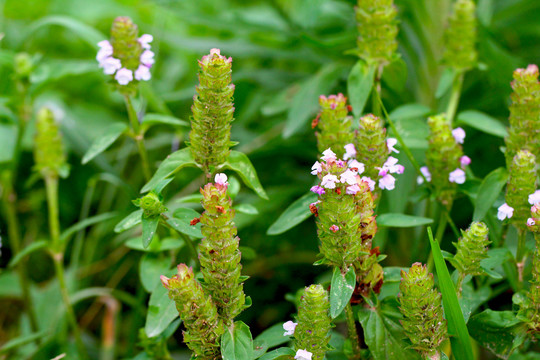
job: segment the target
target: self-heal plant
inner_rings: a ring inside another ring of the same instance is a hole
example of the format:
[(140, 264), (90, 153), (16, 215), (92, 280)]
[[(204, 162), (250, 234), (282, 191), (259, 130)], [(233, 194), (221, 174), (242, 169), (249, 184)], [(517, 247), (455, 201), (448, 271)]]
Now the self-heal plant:
[(193, 116), (191, 120), (192, 129), (189, 136), (192, 156), (205, 173), (209, 180), (218, 166), (224, 164), (229, 154), (231, 124), (234, 114), (233, 97), (235, 86), (231, 83), (232, 59), (222, 56), (219, 49), (211, 49), (209, 55), (203, 56), (199, 63), (200, 68), (199, 75), (199, 84), (196, 88), (192, 110)]
[(423, 358), (428, 360), (441, 358), (440, 345), (448, 337), (447, 332), (446, 321), (443, 316), (443, 311), (441, 295), (434, 287), (433, 274), (428, 273), (427, 267), (419, 263), (414, 263), (411, 267), (408, 272), (401, 271), (402, 280), (399, 287), (400, 291), (398, 298), (401, 313), (403, 314), (404, 318), (401, 322), (407, 336), (412, 343), (411, 347), (417, 350), (421, 354)]

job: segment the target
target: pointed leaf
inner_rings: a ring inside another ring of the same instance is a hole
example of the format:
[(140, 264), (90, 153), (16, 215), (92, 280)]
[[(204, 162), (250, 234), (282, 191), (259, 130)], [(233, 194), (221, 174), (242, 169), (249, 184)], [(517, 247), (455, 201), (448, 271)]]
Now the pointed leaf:
[(440, 98), (446, 94), (450, 89), (453, 83), (456, 74), (453, 69), (449, 68), (446, 68), (442, 73), (436, 91), (435, 96), (436, 98)]
[(254, 205), (245, 203), (243, 204), (239, 204), (234, 206), (234, 208), (237, 212), (250, 215), (256, 215), (259, 213), (257, 209)]
[(170, 266), (171, 260), (167, 257), (163, 257), (158, 254), (152, 253), (146, 253), (141, 259), (139, 265), (139, 274), (141, 282), (146, 291), (150, 293), (157, 285), (161, 285), (160, 280), (160, 275), (167, 273)]
[(119, 214), (115, 212), (107, 212), (109, 213), (104, 213), (89, 217), (77, 223), (63, 231), (60, 236), (60, 240), (63, 242), (67, 241), (71, 235), (85, 228), (95, 224), (100, 223), (113, 218)]
[(299, 224), (311, 216), (312, 214), (309, 208), (309, 204), (317, 201), (318, 195), (312, 192), (308, 192), (291, 204), (267, 230), (267, 235), (278, 235), (283, 233)]
[(244, 153), (237, 151), (231, 150), (228, 158), (226, 163), (224, 164), (225, 168), (231, 169), (237, 173), (245, 184), (256, 192), (258, 196), (264, 199), (268, 200), (268, 196), (260, 183), (256, 172), (251, 162), (248, 157)]
[(412, 227), (421, 226), (433, 223), (433, 219), (417, 216), (408, 215), (399, 213), (388, 213), (380, 215), (376, 218), (377, 225), (383, 227)]
[(244, 323), (240, 321), (237, 321), (232, 328), (228, 328), (221, 338), (221, 351), (223, 360), (244, 360), (253, 358), (253, 342), (251, 333), (248, 326)]
[(149, 128), (154, 125), (169, 125), (174, 127), (179, 126), (183, 126), (188, 127), (190, 126), (189, 122), (185, 121), (169, 115), (150, 113), (144, 115), (141, 125), (141, 127), (145, 132)]
[(465, 124), (478, 130), (498, 137), (505, 138), (508, 134), (505, 126), (501, 122), (494, 118), (484, 113), (474, 110), (468, 110), (462, 112), (458, 114), (457, 118), (457, 122)]
[(144, 210), (140, 209), (134, 211), (123, 219), (115, 226), (114, 231), (116, 233), (120, 233), (133, 227), (137, 225), (141, 222), (143, 211)]
[(192, 209), (188, 208), (178, 208), (174, 213), (173, 217), (167, 218), (167, 223), (173, 227), (173, 228), (181, 233), (197, 238), (202, 238), (203, 236), (201, 232), (201, 223), (194, 225), (195, 226), (190, 225), (190, 221), (201, 216), (198, 212)]
[(349, 99), (353, 112), (355, 118), (359, 118), (362, 114), (366, 103), (372, 90), (376, 68), (375, 65), (370, 66), (362, 60), (359, 60), (352, 69), (348, 77), (347, 84), (347, 88)]
[(27, 246), (18, 253), (17, 254), (17, 255), (12, 258), (8, 265), (10, 268), (14, 267), (22, 260), (27, 256), (34, 252), (45, 248), (48, 246), (49, 242), (44, 240), (34, 242)]
[(282, 323), (278, 323), (267, 329), (260, 334), (255, 338), (255, 341), (264, 341), (268, 346), (270, 348), (287, 343), (291, 338), (291, 336), (284, 336), (284, 331)]
[(493, 171), (486, 176), (482, 182), (479, 188), (475, 203), (475, 207), (473, 217), (474, 221), (482, 221), (500, 194), (507, 181), (508, 175), (506, 169), (501, 167)]
[(330, 316), (335, 319), (343, 310), (350, 300), (356, 284), (356, 276), (352, 265), (345, 275), (343, 275), (339, 268), (335, 267), (333, 273), (330, 291)]
[(285, 347), (282, 347), (269, 352), (260, 357), (259, 360), (289, 360), (295, 355), (295, 351), (293, 349)]
[(144, 248), (147, 248), (150, 244), (156, 233), (159, 222), (160, 216), (146, 217), (142, 216), (142, 243)]
[(146, 335), (149, 337), (154, 337), (159, 335), (179, 316), (174, 301), (169, 298), (167, 289), (159, 282), (153, 290), (150, 297), (146, 319), (145, 328)]
[(147, 184), (142, 188), (141, 193), (144, 193), (154, 189), (161, 181), (171, 176), (180, 170), (184, 167), (189, 166), (196, 166), (195, 162), (192, 156), (190, 147), (186, 147), (171, 154), (161, 163), (156, 172)]
[(392, 111), (389, 115), (392, 120), (397, 121), (395, 120), (414, 119), (423, 118), (427, 116), (431, 112), (430, 108), (422, 104), (414, 103), (409, 103), (411, 104), (406, 104), (398, 107)]

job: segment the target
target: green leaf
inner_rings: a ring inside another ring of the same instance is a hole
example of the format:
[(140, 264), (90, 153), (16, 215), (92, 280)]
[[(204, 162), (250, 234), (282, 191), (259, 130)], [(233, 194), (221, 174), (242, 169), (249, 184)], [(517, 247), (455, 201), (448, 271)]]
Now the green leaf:
[(114, 123), (108, 126), (101, 136), (97, 137), (95, 141), (91, 145), (83, 157), (82, 164), (85, 164), (104, 151), (116, 141), (124, 132), (129, 126), (125, 123), (121, 123), (117, 122), (119, 123)]
[(374, 360), (419, 360), (420, 358), (416, 351), (408, 349), (408, 344), (404, 342), (403, 330), (399, 322), (401, 315), (397, 309), (397, 305), (394, 298), (386, 298), (375, 306), (361, 307), (358, 312), (358, 317), (364, 332), (364, 339)]
[(383, 227), (415, 227), (433, 223), (433, 219), (417, 216), (408, 215), (399, 213), (389, 213), (380, 215), (376, 219), (377, 225)]
[(134, 211), (127, 216), (123, 219), (115, 226), (114, 231), (116, 233), (120, 233), (133, 227), (137, 225), (141, 222), (143, 211), (144, 210), (140, 209)]
[(267, 235), (278, 235), (283, 233), (299, 224), (311, 216), (312, 214), (309, 208), (309, 204), (317, 201), (318, 195), (312, 192), (308, 192), (288, 206), (275, 222), (268, 228)]
[(475, 207), (473, 217), (473, 221), (482, 221), (491, 207), (497, 199), (507, 181), (508, 175), (506, 169), (501, 167), (491, 172), (485, 177), (480, 186), (478, 192), (475, 203)]
[(34, 333), (27, 335), (19, 336), (3, 344), (3, 345), (0, 349), (0, 354), (4, 354), (17, 348), (18, 347), (25, 345), (34, 341), (41, 338), (41, 341), (45, 341), (46, 338), (51, 335), (49, 330), (45, 330), (45, 331)]
[(488, 309), (471, 318), (468, 324), (468, 328), (472, 336), (478, 343), (492, 352), (499, 358), (508, 359), (512, 352), (524, 342), (524, 336), (526, 331), (520, 321), (516, 317), (512, 311), (495, 311)]
[(252, 358), (253, 360), (257, 359), (266, 353), (268, 349), (268, 345), (263, 341), (258, 340), (254, 340), (253, 343), (253, 353)]
[(14, 153), (16, 144), (17, 135), (18, 131), (15, 125), (4, 124), (0, 124), (0, 142), (2, 145), (2, 151), (0, 151), (0, 163), (6, 162), (10, 162), (13, 158)]
[(255, 341), (261, 341), (265, 342), (268, 346), (270, 348), (286, 343), (290, 340), (291, 336), (284, 336), (284, 331), (282, 323), (278, 323), (267, 329), (255, 338)]
[(175, 302), (170, 299), (169, 300), (168, 291), (160, 282), (153, 290), (150, 296), (145, 326), (145, 332), (148, 337), (154, 337), (159, 335), (179, 316), (175, 306)]
[(343, 68), (333, 63), (324, 66), (313, 76), (302, 84), (300, 89), (294, 96), (291, 107), (288, 113), (287, 118), (283, 132), (283, 137), (287, 138), (298, 132), (302, 128), (307, 126), (310, 117), (316, 113), (318, 108), (318, 99), (321, 94), (325, 94), (332, 89), (342, 71)]
[(390, 118), (395, 121), (398, 120), (412, 119), (423, 118), (427, 116), (431, 112), (430, 108), (422, 104), (414, 103), (409, 103), (411, 104), (406, 104), (398, 107), (392, 111), (389, 115)]
[(159, 215), (151, 217), (144, 217), (144, 214), (142, 217), (142, 243), (145, 248), (149, 246), (156, 233), (160, 218)]
[(453, 83), (456, 74), (453, 69), (449, 68), (447, 68), (443, 70), (443, 71), (436, 90), (435, 96), (436, 98), (440, 98), (447, 93), (450, 89)]
[(384, 70), (382, 74), (382, 80), (387, 87), (397, 92), (402, 92), (406, 84), (407, 78), (407, 66), (404, 60), (400, 57), (399, 57), (384, 67)]
[(292, 356), (296, 355), (295, 354), (295, 352), (292, 348), (282, 347), (269, 352), (260, 357), (259, 360), (290, 360)]
[(428, 231), (435, 267), (437, 272), (439, 285), (442, 295), (445, 314), (448, 324), (448, 333), (450, 336), (452, 351), (457, 359), (469, 360), (473, 360), (473, 354), (469, 335), (461, 308), (457, 296), (455, 289), (441, 252), (439, 245), (434, 239), (430, 228), (428, 226)]
[(359, 118), (362, 114), (363, 110), (371, 92), (374, 80), (376, 65), (368, 66), (363, 60), (359, 60), (352, 69), (348, 77), (347, 84), (347, 88), (349, 99), (353, 112), (355, 118)]
[(330, 316), (335, 319), (343, 310), (349, 302), (354, 291), (356, 283), (356, 276), (352, 265), (344, 276), (339, 268), (335, 267), (333, 273), (330, 291)]
[(148, 113), (144, 115), (141, 125), (141, 130), (145, 131), (149, 128), (154, 125), (169, 125), (174, 127), (181, 126), (189, 127), (190, 126), (189, 122), (179, 119), (173, 116), (168, 115), (151, 113)]
[(151, 292), (155, 289), (157, 285), (161, 285), (160, 279), (160, 275), (163, 275), (168, 272), (171, 262), (170, 258), (166, 257), (159, 256), (159, 254), (147, 253), (141, 259), (139, 265), (139, 274), (141, 282), (146, 291)]
[(161, 240), (157, 242), (152, 242), (151, 246), (145, 249), (141, 242), (140, 238), (132, 238), (127, 241), (123, 244), (127, 247), (134, 250), (153, 253), (171, 250), (181, 249), (185, 244), (184, 240), (180, 239), (170, 238), (166, 238)]
[(250, 204), (238, 204), (233, 207), (237, 212), (250, 215), (255, 215), (259, 214), (258, 210), (254, 205)]
[(8, 266), (11, 268), (15, 267), (17, 264), (27, 256), (34, 252), (45, 248), (48, 246), (49, 242), (44, 240), (42, 240), (30, 244), (23, 249), (12, 258)]
[(183, 168), (187, 166), (197, 166), (192, 156), (190, 147), (186, 147), (171, 154), (161, 163), (156, 172), (147, 184), (142, 188), (141, 193), (144, 193), (154, 189), (161, 181), (171, 176)]
[(68, 240), (70, 236), (79, 231), (89, 226), (106, 221), (115, 217), (119, 214), (115, 212), (108, 212), (89, 217), (77, 223), (63, 231), (60, 236), (60, 240), (64, 243)]
[(484, 113), (474, 110), (468, 110), (462, 112), (458, 114), (457, 119), (458, 122), (469, 126), (485, 133), (493, 135), (499, 137), (504, 138), (508, 135), (506, 127), (502, 123), (496, 119)]
[(253, 358), (253, 342), (251, 333), (248, 326), (244, 323), (240, 321), (237, 321), (232, 328), (228, 328), (221, 338), (221, 353), (224, 360), (244, 360)]
[(258, 196), (264, 199), (268, 200), (268, 196), (260, 183), (256, 172), (251, 162), (248, 157), (244, 153), (237, 151), (231, 150), (227, 161), (223, 166), (236, 172), (247, 186), (255, 191)]
[(176, 209), (172, 217), (165, 221), (170, 225), (176, 230), (183, 234), (197, 238), (202, 238), (203, 236), (201, 232), (201, 223), (194, 225), (195, 226), (190, 225), (190, 221), (201, 216), (198, 212), (192, 209), (183, 207)]

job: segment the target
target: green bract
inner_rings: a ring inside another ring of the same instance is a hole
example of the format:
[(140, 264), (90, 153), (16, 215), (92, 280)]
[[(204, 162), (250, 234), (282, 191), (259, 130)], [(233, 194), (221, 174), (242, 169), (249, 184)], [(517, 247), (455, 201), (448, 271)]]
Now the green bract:
[(537, 183), (536, 168), (536, 157), (528, 150), (518, 151), (509, 169), (509, 177), (506, 192), (506, 203), (515, 210), (511, 219), (512, 223), (518, 228), (524, 230), (526, 229), (526, 221), (529, 216), (530, 210), (528, 202), (528, 196), (535, 192)]
[(445, 34), (445, 45), (444, 62), (452, 68), (458, 71), (465, 71), (471, 69), (476, 65), (477, 57), (477, 53), (475, 48), (476, 38), (476, 18), (475, 14), (476, 8), (475, 3), (471, 0), (457, 0), (454, 5), (452, 14), (449, 20), (449, 24)]
[(164, 212), (168, 210), (162, 203), (159, 195), (152, 191), (141, 198), (137, 199), (133, 201), (134, 204), (142, 209), (145, 217), (151, 217), (159, 215)]
[(305, 350), (312, 353), (312, 360), (320, 360), (324, 359), (326, 352), (329, 348), (330, 330), (332, 327), (329, 312), (330, 305), (327, 291), (320, 285), (312, 285), (305, 288), (304, 293), (301, 299), (298, 311), (297, 319), (297, 325), (294, 332), (294, 348), (297, 350)]
[(376, 182), (379, 177), (379, 168), (381, 168), (387, 159), (389, 152), (386, 142), (386, 130), (383, 126), (381, 119), (371, 114), (369, 114), (360, 118), (360, 126), (355, 139), (354, 140), (354, 144), (357, 151), (357, 160), (365, 165), (365, 173), (361, 174), (370, 178)]
[(454, 257), (454, 264), (461, 273), (469, 275), (481, 275), (485, 272), (480, 268), (480, 260), (487, 258), (487, 246), (490, 242), (488, 238), (489, 229), (483, 222), (473, 222), (467, 230), (462, 232), (462, 236), (457, 243), (453, 243), (457, 250), (456, 254)]
[(319, 131), (315, 133), (317, 140), (318, 149), (320, 153), (329, 148), (336, 153), (338, 158), (343, 158), (345, 151), (344, 146), (353, 142), (354, 135), (351, 129), (351, 122), (352, 118), (348, 115), (348, 111), (346, 103), (347, 99), (341, 93), (337, 95), (331, 95), (327, 97), (322, 95), (319, 98), (319, 103), (321, 110), (316, 121), (312, 124), (319, 127)]
[(438, 352), (438, 348), (447, 337), (447, 332), (446, 321), (443, 316), (443, 311), (441, 299), (441, 294), (434, 289), (434, 284), (433, 275), (428, 272), (427, 268), (420, 263), (414, 263), (411, 267), (408, 273), (402, 270), (401, 273), (402, 279), (400, 285), (400, 293), (398, 297), (400, 305), (400, 310), (404, 317), (401, 322), (406, 334), (412, 343), (412, 347), (421, 353), (425, 357), (435, 356)]
[(35, 169), (44, 177), (57, 177), (63, 173), (67, 165), (61, 135), (58, 124), (55, 122), (53, 112), (48, 108), (41, 108), (37, 114), (36, 127), (36, 132), (34, 148)]

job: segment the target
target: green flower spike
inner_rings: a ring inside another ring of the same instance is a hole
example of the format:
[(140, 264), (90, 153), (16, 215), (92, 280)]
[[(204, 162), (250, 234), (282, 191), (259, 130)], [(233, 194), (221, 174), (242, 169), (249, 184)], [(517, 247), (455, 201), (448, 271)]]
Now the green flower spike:
[(397, 43), (396, 38), (398, 31), (396, 16), (397, 12), (392, 0), (358, 0), (358, 5), (356, 8), (356, 15), (358, 34), (357, 47), (358, 45), (359, 56), (367, 62), (374, 62), (384, 65), (391, 62), (397, 48)]
[(527, 325), (531, 333), (538, 335), (540, 335), (540, 204), (531, 206), (531, 218), (528, 219), (529, 230), (533, 232), (536, 240), (536, 249), (534, 252), (532, 263), (532, 277), (530, 281), (530, 288), (527, 295), (527, 299), (522, 304), (518, 313), (518, 315)]
[(535, 192), (537, 183), (536, 166), (536, 157), (528, 150), (518, 151), (509, 169), (509, 179), (507, 184), (506, 197), (506, 203), (515, 210), (511, 218), (512, 223), (519, 229), (523, 231), (526, 230), (526, 223), (530, 212), (530, 208), (528, 202), (528, 196)]
[(506, 146), (506, 150), (505, 154), (506, 158), (507, 168), (510, 168), (514, 157), (519, 150), (529, 150), (538, 158), (540, 155), (540, 82), (538, 81), (539, 71), (537, 65), (530, 65), (525, 69), (517, 69), (513, 75), (514, 79), (511, 84), (513, 91), (511, 96), (512, 102), (509, 119), (510, 126), (508, 131), (509, 135), (505, 138)]
[(204, 277), (203, 286), (207, 293), (211, 295), (217, 307), (219, 316), (227, 327), (231, 325), (234, 318), (244, 309), (245, 301), (241, 272), (242, 267), (240, 263), (241, 255), (239, 248), (239, 240), (236, 228), (233, 221), (235, 213), (232, 207), (232, 202), (227, 193), (226, 175), (218, 173), (215, 184), (208, 183), (200, 190), (203, 196), (202, 203), (205, 210), (200, 219), (201, 225), (201, 231), (204, 237), (199, 246), (199, 258), (201, 265), (201, 271)]
[(426, 161), (430, 173), (435, 195), (438, 201), (449, 210), (452, 206), (453, 200), (456, 191), (456, 187), (455, 183), (450, 181), (450, 173), (461, 168), (460, 158), (464, 155), (461, 147), (457, 142), (452, 133), (451, 129), (443, 115), (428, 117), (428, 123), (431, 133), (426, 154)]
[(183, 322), (186, 329), (183, 333), (184, 337), (184, 341), (187, 345), (194, 353), (196, 359), (207, 360), (221, 359), (219, 344), (219, 340), (224, 331), (223, 323), (219, 320), (217, 309), (211, 297), (205, 294), (201, 286), (196, 280), (192, 269), (187, 267), (184, 263), (178, 266), (178, 273), (171, 278), (161, 276), (162, 285), (169, 290), (169, 298), (175, 301), (177, 310)]
[(329, 312), (330, 305), (327, 291), (320, 285), (312, 285), (305, 288), (304, 293), (301, 299), (296, 320), (297, 320), (297, 325), (294, 331), (294, 350), (305, 350), (312, 353), (312, 360), (324, 360), (326, 351), (329, 349), (330, 331), (332, 327)]
[(433, 275), (427, 271), (427, 267), (419, 263), (414, 263), (411, 267), (408, 273), (402, 270), (401, 273), (402, 279), (400, 285), (400, 293), (397, 298), (400, 304), (400, 310), (404, 317), (401, 322), (407, 336), (410, 340), (413, 348), (420, 352), (425, 359), (440, 359), (440, 353), (438, 349), (441, 344), (447, 337), (447, 330), (446, 321), (443, 317), (443, 311), (440, 293), (434, 289), (434, 284)]
[(371, 114), (369, 114), (360, 118), (360, 126), (354, 141), (354, 145), (357, 152), (356, 159), (365, 165), (365, 173), (362, 174), (377, 182), (379, 175), (379, 170), (388, 158), (389, 152), (386, 141), (386, 130), (383, 126), (381, 119)]
[(475, 14), (476, 8), (474, 1), (470, 0), (457, 0), (454, 5), (452, 14), (449, 19), (449, 24), (445, 34), (445, 51), (443, 61), (449, 66), (457, 71), (461, 72), (466, 71), (472, 68), (476, 65), (477, 57), (475, 46), (477, 35), (477, 23)]
[(60, 176), (64, 177), (67, 173), (67, 166), (62, 139), (58, 124), (55, 121), (53, 113), (49, 108), (41, 108), (37, 114), (35, 143), (34, 150), (35, 169), (45, 178), (49, 177), (56, 178)]
[(489, 229), (483, 222), (473, 222), (466, 231), (461, 230), (462, 236), (454, 245), (457, 250), (453, 263), (460, 273), (467, 275), (483, 275), (484, 273), (480, 266), (480, 261), (487, 258), (487, 247), (490, 242), (488, 238)]
[(348, 114), (348, 108), (346, 104), (347, 98), (341, 94), (335, 95), (331, 95), (327, 97), (322, 94), (319, 98), (319, 102), (321, 110), (312, 125), (313, 127), (318, 126), (319, 131), (315, 133), (317, 140), (318, 149), (320, 153), (329, 148), (336, 153), (338, 158), (343, 158), (345, 145), (349, 144), (353, 142), (354, 135), (351, 129), (351, 123), (352, 119)]
[(145, 217), (147, 218), (157, 216), (164, 212), (168, 210), (162, 203), (162, 199), (159, 195), (152, 191), (141, 198), (140, 198), (133, 201), (134, 204), (142, 209)]
[(233, 100), (234, 86), (231, 82), (232, 58), (220, 55), (220, 49), (212, 49), (209, 55), (203, 56), (199, 63), (200, 67), (199, 76), (199, 85), (196, 89), (197, 93), (194, 97), (194, 103), (192, 107), (193, 116), (191, 121), (192, 129), (190, 133), (190, 144), (193, 157), (206, 174), (210, 176), (212, 171), (227, 160), (229, 153), (231, 124), (234, 113)]

